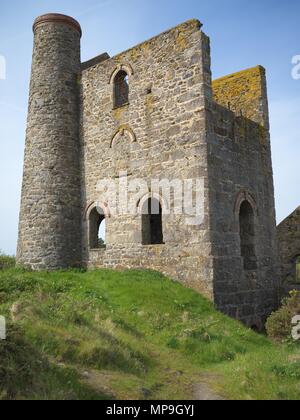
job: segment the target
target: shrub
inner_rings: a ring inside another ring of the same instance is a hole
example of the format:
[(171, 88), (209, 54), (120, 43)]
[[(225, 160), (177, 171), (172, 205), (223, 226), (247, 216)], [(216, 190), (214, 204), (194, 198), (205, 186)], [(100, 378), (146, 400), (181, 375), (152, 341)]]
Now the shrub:
[(15, 266), (16, 262), (14, 257), (8, 256), (4, 254), (0, 251), (0, 270), (11, 268)]
[(292, 321), (293, 317), (300, 314), (300, 291), (292, 291), (288, 298), (283, 299), (282, 306), (278, 311), (273, 313), (269, 318), (266, 325), (268, 336), (272, 339), (276, 341), (285, 341), (291, 339), (292, 327)]

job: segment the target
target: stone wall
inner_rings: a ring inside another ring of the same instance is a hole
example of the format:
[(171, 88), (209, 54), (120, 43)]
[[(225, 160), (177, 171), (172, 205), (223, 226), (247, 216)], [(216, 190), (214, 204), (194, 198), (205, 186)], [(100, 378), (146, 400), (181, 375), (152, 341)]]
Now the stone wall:
[(283, 293), (285, 294), (292, 290), (296, 289), (300, 290), (300, 285), (297, 281), (296, 276), (296, 261), (300, 254), (300, 206), (295, 211), (282, 222), (277, 228), (278, 240), (282, 272), (282, 279)]
[(268, 101), (266, 93), (266, 83), (265, 70), (261, 65), (253, 68), (247, 69), (218, 79), (213, 81), (214, 100), (220, 105), (234, 112), (236, 116), (242, 116), (259, 124), (268, 129), (269, 127), (268, 106)]
[[(107, 250), (88, 250), (88, 216), (83, 227), (85, 258), (88, 265), (118, 268), (131, 267), (152, 268), (163, 272), (208, 296), (214, 300), (219, 309), (249, 324), (258, 326), (277, 305), (278, 289), (274, 195), (265, 71), (261, 66), (226, 77), (211, 83), (209, 39), (201, 32), (197, 21), (190, 21), (126, 52), (84, 70), (82, 81), (82, 130), (85, 196), (83, 206), (83, 212), (97, 200), (96, 182), (104, 178), (117, 178), (120, 170), (127, 171), (131, 179), (140, 177), (146, 179), (156, 178), (181, 179), (201, 177), (205, 178), (205, 222), (200, 226), (187, 226), (181, 216), (163, 217), (164, 245), (142, 246), (142, 217), (117, 216), (107, 219)], [(250, 202), (255, 213), (255, 250), (257, 258), (255, 270), (245, 270), (241, 252), (239, 212), (243, 199)], [(130, 105), (113, 110), (111, 76), (117, 68), (129, 69)], [(112, 141), (121, 126), (124, 136)], [(131, 138), (124, 135), (126, 129), (134, 134)]]
[[(82, 119), (81, 130), (84, 198), (82, 212), (99, 199), (96, 189), (97, 182), (105, 178), (118, 179), (120, 171), (127, 171), (130, 180), (140, 178), (147, 180), (156, 179), (186, 179), (203, 177), (207, 180), (207, 158), (205, 108), (206, 98), (211, 99), (210, 62), (209, 40), (200, 29), (199, 21), (190, 21), (130, 50), (84, 70), (82, 76)], [(88, 221), (86, 216), (83, 229), (84, 241), (84, 257), (88, 265), (118, 268), (130, 267), (151, 268), (165, 273), (213, 298), (211, 246), (209, 236), (208, 197), (206, 192), (205, 203), (205, 220), (202, 226), (187, 226), (184, 216), (163, 216), (164, 245), (142, 246), (142, 216), (123, 215), (106, 219), (106, 250), (88, 250)], [(111, 79), (116, 69), (126, 68), (129, 74), (129, 105), (113, 110), (113, 88)], [(120, 128), (121, 136), (112, 141)]]
[[(209, 156), (209, 174), (211, 222), (214, 262), (214, 288), (215, 300), (219, 308), (230, 315), (242, 319), (250, 325), (257, 325), (261, 319), (265, 319), (276, 306), (278, 301), (278, 272), (274, 192), (269, 130), (266, 83), (264, 70), (260, 67), (228, 76), (228, 85), (226, 85), (227, 77), (213, 82), (214, 99), (222, 104), (213, 103), (210, 115), (210, 122), (208, 130)], [(241, 241), (239, 216), (241, 205), (246, 200), (251, 206), (254, 213), (254, 242), (258, 269), (245, 270), (244, 261), (241, 257)], [(221, 105), (229, 100), (231, 104), (231, 110)], [(222, 98), (222, 92), (226, 98)]]

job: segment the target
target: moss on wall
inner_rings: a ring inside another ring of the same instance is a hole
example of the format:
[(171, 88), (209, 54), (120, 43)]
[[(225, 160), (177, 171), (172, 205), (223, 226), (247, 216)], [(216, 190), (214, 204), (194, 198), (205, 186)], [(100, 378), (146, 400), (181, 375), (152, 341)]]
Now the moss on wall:
[(238, 115), (241, 115), (260, 124), (265, 125), (268, 117), (267, 112), (267, 98), (266, 91), (265, 70), (262, 66), (259, 66), (229, 75), (213, 81), (213, 91), (214, 99), (216, 102), (224, 107), (228, 108)]

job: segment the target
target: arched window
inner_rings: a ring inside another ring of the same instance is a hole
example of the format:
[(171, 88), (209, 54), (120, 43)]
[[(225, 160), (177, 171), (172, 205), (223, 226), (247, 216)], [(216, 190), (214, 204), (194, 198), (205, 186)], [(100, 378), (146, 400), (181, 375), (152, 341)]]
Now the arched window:
[(253, 270), (257, 269), (257, 260), (255, 250), (255, 223), (254, 212), (252, 207), (248, 201), (243, 201), (240, 208), (239, 220), (240, 226), (241, 255), (244, 261), (244, 270)]
[(295, 268), (295, 275), (296, 283), (299, 284), (300, 284), (300, 256), (298, 256), (296, 257)]
[(105, 216), (101, 208), (95, 207), (91, 212), (89, 218), (89, 245), (91, 249), (96, 249), (105, 248), (106, 222)]
[(163, 236), (162, 213), (162, 208), (160, 203), (158, 199), (153, 198), (149, 198), (145, 203), (142, 209), (142, 241), (143, 245), (152, 245), (163, 244)]
[(116, 108), (121, 107), (129, 103), (129, 88), (128, 75), (125, 70), (120, 70), (116, 75), (114, 79), (114, 107)]

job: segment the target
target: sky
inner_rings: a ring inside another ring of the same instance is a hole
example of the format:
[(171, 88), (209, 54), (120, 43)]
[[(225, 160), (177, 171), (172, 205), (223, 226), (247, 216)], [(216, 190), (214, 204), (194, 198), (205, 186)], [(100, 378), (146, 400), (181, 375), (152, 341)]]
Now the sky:
[[(267, 69), (271, 126), (277, 218), (278, 223), (289, 215), (300, 203), (300, 185), (298, 171), (300, 148), (300, 80), (292, 77), (292, 58), (300, 54), (300, 27), (299, 23), (300, 9), (300, 0), (290, 0), (286, 2), (275, 0), (175, 0), (84, 0), (9, 0), (1, 0), (0, 6), (0, 250), (10, 254), (15, 254), (17, 235), (28, 97), (33, 36), (32, 31), (32, 23), (37, 16), (51, 12), (67, 14), (79, 20), (83, 29), (82, 46), (82, 62), (107, 51), (111, 56), (125, 50), (190, 18), (198, 18), (203, 24), (203, 31), (211, 37), (213, 79), (218, 77), (261, 64)], [(6, 76), (3, 81), (3, 63), (5, 59)]]

